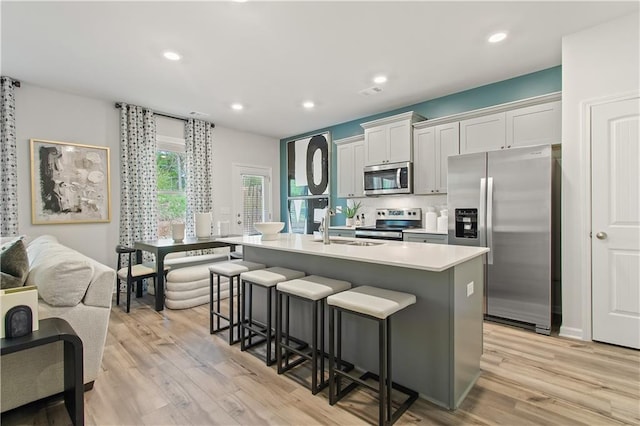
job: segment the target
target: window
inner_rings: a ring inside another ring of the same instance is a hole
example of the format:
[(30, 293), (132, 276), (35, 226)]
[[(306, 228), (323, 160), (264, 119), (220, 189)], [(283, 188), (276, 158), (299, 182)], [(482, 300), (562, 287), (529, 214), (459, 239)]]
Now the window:
[(186, 188), (185, 151), (184, 140), (180, 139), (157, 136), (157, 153), (156, 157), (157, 165), (157, 191), (158, 213), (158, 238), (171, 238), (171, 221), (178, 221), (184, 222), (186, 214)]
[(264, 195), (265, 177), (254, 175), (242, 175), (243, 207), (243, 235), (251, 235), (257, 233), (253, 225), (257, 222), (264, 222), (266, 214)]

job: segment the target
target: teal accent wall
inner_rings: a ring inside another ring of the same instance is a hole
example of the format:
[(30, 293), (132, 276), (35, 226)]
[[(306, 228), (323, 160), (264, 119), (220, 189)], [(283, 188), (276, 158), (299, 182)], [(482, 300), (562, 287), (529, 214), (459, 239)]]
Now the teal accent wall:
[[(366, 122), (409, 111), (413, 111), (429, 119), (437, 118), (524, 99), (560, 91), (562, 90), (562, 70), (560, 65), (551, 68), (460, 92), (393, 110), (365, 117), (285, 138), (280, 140), (280, 152), (281, 220), (287, 223), (286, 150), (286, 142), (310, 136), (330, 130), (332, 140), (340, 139), (365, 133), (360, 124)], [(335, 195), (337, 162), (335, 145), (332, 146), (330, 173), (331, 206), (346, 205), (343, 199), (338, 200)], [(337, 215), (334, 219), (333, 225), (344, 225), (344, 215)]]

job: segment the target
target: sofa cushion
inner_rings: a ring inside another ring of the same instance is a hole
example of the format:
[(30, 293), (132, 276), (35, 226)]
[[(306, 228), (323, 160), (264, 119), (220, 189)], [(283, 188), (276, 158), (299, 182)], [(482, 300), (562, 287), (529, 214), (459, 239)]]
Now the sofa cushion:
[(27, 280), (27, 285), (37, 285), (39, 297), (52, 306), (75, 306), (82, 300), (90, 284), (93, 273), (93, 266), (91, 260), (77, 251), (56, 243), (48, 243), (36, 257), (31, 260), (30, 270)]
[(23, 240), (19, 238), (7, 244), (3, 244), (1, 254), (0, 252), (1, 275), (0, 280), (2, 289), (4, 289), (23, 286), (27, 278), (29, 267), (28, 257)]

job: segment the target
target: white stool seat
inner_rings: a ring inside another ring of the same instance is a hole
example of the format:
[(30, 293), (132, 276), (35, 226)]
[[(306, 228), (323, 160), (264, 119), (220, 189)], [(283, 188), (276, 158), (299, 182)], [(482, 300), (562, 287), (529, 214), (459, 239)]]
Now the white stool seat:
[(267, 268), (266, 265), (254, 262), (239, 260), (234, 260), (232, 261), (216, 263), (208, 267), (211, 273), (222, 275), (229, 277), (239, 275), (244, 272)]
[(385, 319), (389, 316), (411, 305), (416, 303), (416, 295), (368, 286), (361, 286), (350, 290), (328, 296), (326, 301), (329, 305), (375, 317), (381, 319)]
[(277, 290), (286, 293), (314, 301), (322, 299), (335, 293), (344, 291), (351, 288), (351, 283), (346, 281), (338, 280), (316, 275), (311, 275), (303, 278), (277, 283)]
[(287, 281), (299, 278), (304, 277), (305, 273), (300, 271), (279, 267), (271, 267), (269, 268), (251, 271), (241, 273), (240, 278), (245, 281), (265, 287), (272, 287), (283, 281)]

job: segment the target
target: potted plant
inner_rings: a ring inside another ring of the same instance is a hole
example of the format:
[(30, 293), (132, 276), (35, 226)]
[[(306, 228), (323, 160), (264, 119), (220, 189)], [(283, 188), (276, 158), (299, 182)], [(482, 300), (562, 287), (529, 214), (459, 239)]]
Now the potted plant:
[(344, 211), (344, 212), (346, 216), (346, 226), (354, 226), (354, 218), (358, 212), (362, 205), (362, 203), (361, 202), (357, 202), (349, 206), (348, 203)]

